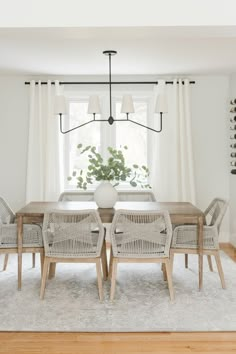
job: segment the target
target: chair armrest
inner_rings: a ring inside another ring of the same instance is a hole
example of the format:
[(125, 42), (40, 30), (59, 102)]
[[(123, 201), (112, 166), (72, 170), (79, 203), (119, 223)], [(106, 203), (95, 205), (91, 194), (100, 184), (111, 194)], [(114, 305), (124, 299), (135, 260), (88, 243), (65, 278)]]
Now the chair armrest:
[[(179, 231), (194, 231), (198, 232), (197, 231), (198, 226), (197, 225), (193, 225), (188, 224), (184, 225), (179, 225), (174, 228), (173, 233), (175, 233)], [(203, 225), (203, 230), (205, 231), (210, 230), (214, 228), (214, 226), (211, 226)]]

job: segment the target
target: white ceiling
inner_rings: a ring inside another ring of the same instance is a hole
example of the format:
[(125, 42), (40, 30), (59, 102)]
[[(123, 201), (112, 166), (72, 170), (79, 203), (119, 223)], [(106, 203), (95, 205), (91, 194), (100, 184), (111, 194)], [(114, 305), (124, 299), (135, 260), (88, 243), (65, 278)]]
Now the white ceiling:
[(118, 51), (118, 55), (112, 58), (112, 74), (148, 75), (156, 74), (160, 75), (197, 74), (223, 74), (236, 73), (236, 26), (228, 27), (165, 27), (101, 28), (68, 28), (0, 29), (0, 74), (56, 75), (100, 75), (107, 74), (108, 70), (107, 58), (101, 54), (103, 50), (112, 49)]

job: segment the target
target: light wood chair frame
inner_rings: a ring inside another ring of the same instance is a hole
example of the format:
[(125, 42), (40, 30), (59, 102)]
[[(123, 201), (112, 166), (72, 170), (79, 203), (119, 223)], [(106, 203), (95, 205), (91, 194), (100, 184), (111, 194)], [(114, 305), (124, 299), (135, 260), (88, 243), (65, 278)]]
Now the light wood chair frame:
[[(4, 257), (3, 266), (2, 270), (5, 271), (6, 271), (9, 259), (9, 253), (10, 252), (6, 253)], [(35, 268), (36, 264), (36, 253), (32, 253), (32, 268)], [(39, 253), (41, 254), (41, 250)], [(13, 252), (11, 253), (15, 253), (17, 252)]]
[[(224, 274), (221, 262), (219, 250), (208, 250), (204, 249), (203, 251), (203, 255), (206, 255), (207, 257), (214, 256), (216, 262), (217, 268), (221, 283), (223, 289), (226, 289), (226, 285), (225, 281)], [(171, 248), (170, 251), (170, 256), (171, 272), (173, 273), (174, 254), (193, 254), (197, 255), (198, 253), (198, 251), (193, 249), (184, 249)]]

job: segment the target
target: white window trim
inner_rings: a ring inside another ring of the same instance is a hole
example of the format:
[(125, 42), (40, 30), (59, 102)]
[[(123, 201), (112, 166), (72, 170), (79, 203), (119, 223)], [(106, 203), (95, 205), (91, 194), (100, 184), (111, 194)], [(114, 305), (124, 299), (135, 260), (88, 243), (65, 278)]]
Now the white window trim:
[[(153, 121), (153, 111), (154, 107), (153, 98), (153, 90), (141, 91), (136, 91), (132, 89), (132, 92), (125, 87), (123, 87), (118, 90), (114, 89), (112, 91), (112, 112), (115, 117), (115, 107), (117, 102), (121, 102), (123, 96), (127, 91), (131, 93), (133, 97), (134, 101), (147, 101), (147, 126), (151, 126)], [(105, 122), (101, 122), (100, 129), (101, 139), (103, 142), (101, 145), (101, 153), (106, 159), (107, 151), (106, 146), (116, 147), (116, 133), (115, 129), (111, 129), (114, 127)], [(73, 102), (88, 102), (89, 96), (94, 94), (95, 89), (87, 90), (73, 92), (75, 91), (65, 91), (65, 96), (67, 97), (68, 103)], [(68, 185), (67, 180), (68, 173), (69, 167), (69, 162), (67, 157), (67, 153), (69, 144), (69, 135), (65, 133), (64, 140), (64, 144), (63, 148), (64, 154), (64, 173), (65, 177), (64, 184), (64, 190), (78, 190), (76, 184), (72, 185)], [(98, 90), (97, 94), (100, 98), (102, 114), (101, 115), (101, 119), (105, 119), (109, 117), (108, 91), (106, 87), (106, 89)], [(147, 166), (150, 166), (151, 160), (151, 142), (150, 135), (151, 133), (148, 129), (147, 134)], [(139, 187), (135, 188), (126, 182), (121, 182), (117, 188), (119, 189), (144, 190)], [(100, 182), (96, 182), (92, 185), (88, 185), (87, 190), (94, 191), (99, 183)], [(133, 117), (135, 121), (135, 112)], [(125, 119), (125, 113), (124, 116)]]

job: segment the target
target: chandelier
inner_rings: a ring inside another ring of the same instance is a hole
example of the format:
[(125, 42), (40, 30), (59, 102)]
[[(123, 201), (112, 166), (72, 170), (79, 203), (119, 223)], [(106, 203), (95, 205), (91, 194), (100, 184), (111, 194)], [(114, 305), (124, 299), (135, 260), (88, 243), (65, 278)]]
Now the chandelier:
[[(106, 119), (99, 119), (95, 116), (98, 114), (101, 115), (101, 109), (98, 95), (93, 95), (89, 97), (88, 110), (88, 114), (92, 114), (92, 119), (84, 123), (70, 129), (66, 130), (63, 129), (63, 115), (68, 115), (67, 108), (66, 99), (64, 95), (59, 95), (55, 97), (55, 114), (59, 115), (60, 119), (60, 133), (65, 134), (89, 124), (93, 122), (108, 122), (111, 126), (115, 122), (130, 122), (137, 125), (147, 129), (158, 133), (162, 131), (162, 114), (168, 112), (168, 108), (166, 95), (162, 92), (157, 98), (155, 108), (155, 112), (160, 114), (159, 130), (152, 128), (133, 120), (133, 115), (135, 112), (134, 107), (133, 100), (131, 95), (124, 95), (122, 100), (121, 111), (126, 116), (122, 119), (118, 119), (114, 118), (112, 110), (112, 85), (119, 84), (142, 84), (146, 83), (151, 84), (155, 84), (158, 82), (112, 82), (111, 76), (111, 61), (112, 57), (118, 53), (113, 50), (102, 51), (104, 55), (108, 56), (109, 62), (109, 82), (79, 82), (74, 84), (109, 84), (109, 117)], [(130, 118), (130, 114), (132, 115), (132, 119)]]

